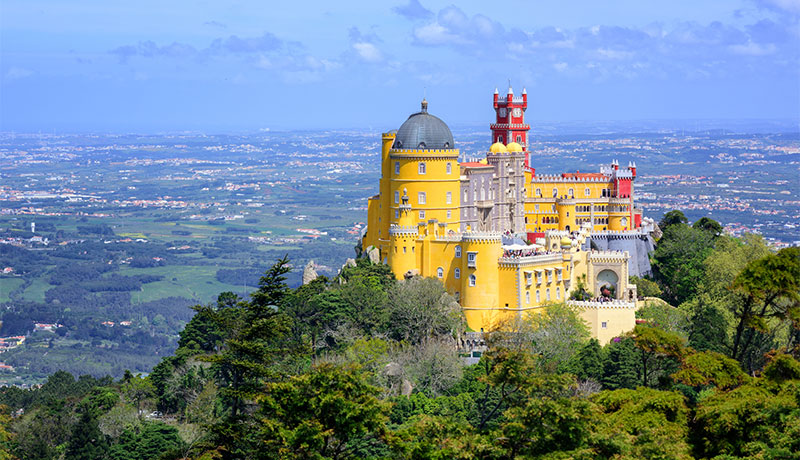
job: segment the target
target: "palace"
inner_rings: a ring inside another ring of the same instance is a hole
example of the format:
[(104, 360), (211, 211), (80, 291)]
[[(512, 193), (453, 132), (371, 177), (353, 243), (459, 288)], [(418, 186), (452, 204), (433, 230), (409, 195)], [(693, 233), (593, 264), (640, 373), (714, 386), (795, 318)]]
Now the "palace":
[(496, 89), (492, 100), (497, 120), (490, 125), (493, 142), (483, 161), (461, 162), (451, 131), (443, 121), (427, 112), (427, 101), (423, 100), (420, 112), (412, 114), (397, 131), (382, 134), (380, 192), (368, 200), (368, 225), (362, 236), (361, 248), (389, 265), (398, 279), (417, 275), (438, 278), (462, 306), (470, 329), (484, 331), (551, 303), (567, 302), (579, 308), (594, 337), (604, 343), (635, 326), (636, 286), (628, 284), (628, 276), (649, 271), (646, 253), (653, 246), (647, 229), (653, 224), (634, 206), (635, 163), (621, 169), (616, 161), (594, 173), (537, 174), (528, 150), (527, 93), (515, 96), (511, 87), (503, 97)]

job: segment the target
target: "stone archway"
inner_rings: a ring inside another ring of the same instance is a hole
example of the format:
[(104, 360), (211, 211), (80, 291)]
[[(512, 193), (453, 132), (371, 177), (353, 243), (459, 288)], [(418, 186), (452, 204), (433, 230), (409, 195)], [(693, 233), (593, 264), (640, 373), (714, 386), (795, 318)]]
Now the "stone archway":
[(595, 290), (595, 294), (599, 296), (605, 286), (607, 288), (612, 292), (612, 298), (617, 298), (619, 293), (619, 275), (615, 270), (609, 269), (603, 269), (596, 275)]

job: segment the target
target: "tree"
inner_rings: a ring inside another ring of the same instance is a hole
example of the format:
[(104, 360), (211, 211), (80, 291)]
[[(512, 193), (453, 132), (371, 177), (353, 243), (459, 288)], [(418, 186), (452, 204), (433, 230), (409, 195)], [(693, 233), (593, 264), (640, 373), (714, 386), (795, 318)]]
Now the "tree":
[(271, 267), (259, 280), (259, 287), (251, 296), (250, 308), (256, 316), (263, 315), (266, 309), (276, 310), (283, 299), (289, 291), (289, 286), (285, 283), (286, 279), (285, 275), (291, 271), (289, 264), (288, 254), (274, 263)]
[(108, 450), (108, 445), (105, 436), (99, 429), (96, 416), (90, 409), (85, 408), (73, 430), (69, 440), (65, 455), (65, 460), (100, 460), (104, 458)]
[(722, 353), (729, 353), (728, 342), (728, 322), (721, 310), (710, 298), (708, 294), (702, 293), (695, 299), (688, 303), (690, 329), (688, 338), (689, 340), (689, 346), (698, 351), (710, 351)]
[(682, 212), (678, 210), (673, 210), (664, 214), (664, 215), (658, 225), (662, 232), (666, 232), (667, 228), (673, 225), (682, 224), (687, 224), (688, 220)]
[(122, 392), (129, 401), (133, 402), (138, 414), (140, 418), (143, 416), (141, 408), (142, 401), (152, 397), (155, 395), (155, 389), (149, 378), (142, 378), (140, 374), (127, 380), (122, 386)]
[(732, 357), (741, 361), (747, 354), (757, 332), (765, 333), (770, 330), (769, 320), (773, 318), (789, 322), (793, 328), (800, 328), (800, 247), (784, 248), (776, 254), (770, 254), (763, 258), (750, 262), (734, 280), (733, 288), (743, 296), (743, 303), (735, 312), (738, 322), (733, 340)]
[(429, 339), (443, 336), (458, 337), (465, 327), (465, 321), (461, 308), (454, 298), (448, 294), (440, 281), (432, 278), (415, 277), (404, 281), (396, 283), (389, 292), (390, 325), (389, 330), (390, 336), (398, 340), (403, 340), (413, 344), (417, 344)]
[(677, 392), (640, 388), (634, 389), (622, 389), (601, 392), (590, 397), (599, 406), (597, 433), (593, 436), (596, 458), (639, 458), (683, 459), (688, 460), (692, 458), (688, 437), (689, 410), (686, 406), (683, 395)]
[(685, 339), (678, 335), (659, 328), (642, 325), (636, 325), (632, 333), (634, 343), (639, 351), (641, 386), (651, 386), (656, 384), (659, 378), (665, 376), (667, 370), (678, 366), (675, 360), (684, 355)]
[(674, 307), (658, 299), (658, 300), (645, 302), (643, 307), (636, 311), (636, 317), (642, 319), (646, 320), (648, 325), (659, 328), (678, 335), (687, 339), (691, 328), (689, 317), (690, 312), (685, 309)]
[(257, 414), (259, 425), (257, 436), (259, 448), (256, 458), (270, 459), (275, 458), (292, 459), (296, 458), (337, 459), (362, 458), (364, 451), (382, 441), (387, 406), (376, 398), (380, 391), (367, 383), (363, 375), (354, 367), (341, 367), (330, 364), (321, 364), (308, 373), (293, 377), (283, 382), (271, 384), (268, 391), (259, 397), (260, 408)]
[(536, 378), (527, 389), (531, 396), (524, 400), (524, 404), (509, 408), (504, 414), (504, 420), (496, 437), (504, 458), (536, 458), (557, 452), (562, 454), (562, 458), (567, 458), (564, 454), (579, 450), (587, 444), (591, 435), (591, 428), (595, 424), (594, 409), (588, 400), (570, 397), (575, 384), (569, 376), (558, 375)]
[(11, 451), (13, 435), (8, 429), (11, 419), (8, 407), (4, 405), (0, 405), (0, 460), (13, 460), (14, 458)]
[(637, 350), (632, 338), (628, 337), (619, 337), (612, 340), (606, 347), (605, 352), (606, 358), (603, 364), (603, 373), (601, 382), (606, 389), (635, 388), (639, 380), (639, 375)]
[(582, 346), (572, 358), (565, 369), (581, 380), (586, 380), (591, 379), (599, 382), (602, 378), (603, 372), (603, 354), (602, 349), (597, 339), (592, 338)]
[(555, 304), (544, 307), (541, 312), (533, 313), (529, 317), (532, 327), (530, 338), (533, 344), (532, 351), (540, 357), (539, 362), (542, 369), (547, 372), (552, 372), (562, 369), (572, 357), (590, 337), (588, 326), (584, 322), (575, 308), (562, 304)]
[(657, 297), (661, 296), (662, 292), (660, 288), (656, 282), (647, 278), (642, 278), (635, 276), (629, 276), (629, 284), (636, 285), (637, 289), (637, 295), (641, 297)]
[(764, 378), (752, 379), (747, 383), (727, 391), (718, 390), (700, 401), (695, 412), (696, 456), (704, 458), (795, 458), (800, 450), (800, 397), (800, 363), (787, 355), (777, 353), (763, 371)]
[(714, 236), (718, 236), (722, 234), (723, 230), (722, 225), (718, 222), (710, 218), (704, 216), (692, 224), (692, 228), (697, 229), (711, 233)]
[(667, 227), (652, 256), (652, 265), (654, 277), (659, 284), (664, 294), (662, 298), (671, 304), (678, 305), (695, 296), (703, 274), (703, 262), (713, 248), (714, 239), (709, 233), (694, 229), (684, 224), (677, 224)]
[(165, 458), (173, 459), (177, 457), (183, 446), (183, 442), (180, 437), (177, 428), (161, 422), (145, 422), (139, 426), (131, 427), (123, 431), (118, 442), (109, 449), (108, 458), (112, 460), (147, 460)]

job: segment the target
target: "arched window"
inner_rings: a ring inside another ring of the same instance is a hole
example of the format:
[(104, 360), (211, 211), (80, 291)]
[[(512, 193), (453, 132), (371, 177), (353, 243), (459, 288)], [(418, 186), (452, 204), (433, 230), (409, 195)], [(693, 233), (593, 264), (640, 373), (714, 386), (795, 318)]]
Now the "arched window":
[(587, 196), (587, 197), (591, 195), (590, 189), (588, 188), (586, 188), (585, 191), (585, 196)]
[(530, 304), (530, 291), (526, 291), (526, 304)]
[(421, 204), (426, 204), (426, 192), (418, 192), (418, 203)]
[(454, 273), (455, 280), (456, 279), (460, 279), (461, 271), (459, 268), (455, 268)]
[(549, 287), (547, 290), (546, 288), (546, 300), (549, 301), (551, 300), (550, 291)]
[(473, 274), (472, 273), (469, 277), (469, 286), (473, 286), (472, 287), (476, 286), (476, 276)]
[(498, 136), (497, 141), (497, 142), (502, 143), (503, 143), (503, 137), (502, 135)]
[(437, 270), (437, 277), (442, 280), (444, 272), (442, 267), (438, 267)]
[(540, 292), (538, 289), (536, 292), (536, 301), (538, 304), (541, 300), (540, 299)]
[(552, 196), (557, 198), (558, 194), (557, 188), (553, 188), (552, 192)]
[(485, 200), (486, 198), (486, 192), (484, 188), (481, 188), (480, 193), (480, 198), (481, 200)]
[(556, 299), (560, 299), (561, 298), (560, 289), (558, 286), (556, 289)]
[(455, 258), (456, 257), (461, 257), (461, 247), (459, 246), (455, 246), (454, 251)]
[(574, 196), (574, 189), (570, 188), (568, 191), (568, 194), (570, 198), (573, 198)]
[(418, 174), (423, 175), (421, 174), (426, 174), (426, 165), (424, 162), (420, 162), (418, 165)]
[(468, 193), (468, 189), (464, 189), (464, 201), (465, 203), (469, 201), (468, 199), (469, 195)]
[(541, 197), (542, 196), (542, 192), (540, 188), (537, 188), (536, 191), (536, 195), (537, 197)]
[(517, 135), (516, 138), (516, 142), (521, 144), (522, 142), (522, 137), (521, 135)]
[(448, 191), (447, 193), (446, 191), (446, 204), (452, 204), (452, 192)]

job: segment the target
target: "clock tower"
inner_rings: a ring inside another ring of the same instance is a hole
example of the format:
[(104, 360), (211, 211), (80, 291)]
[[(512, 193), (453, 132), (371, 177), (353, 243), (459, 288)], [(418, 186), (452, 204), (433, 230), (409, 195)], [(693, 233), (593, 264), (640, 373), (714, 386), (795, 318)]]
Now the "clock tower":
[(529, 167), (528, 148), (528, 133), (530, 126), (524, 122), (524, 114), (527, 108), (527, 93), (524, 88), (521, 96), (514, 96), (513, 89), (509, 85), (508, 92), (505, 96), (499, 96), (498, 90), (495, 89), (493, 100), (493, 107), (496, 112), (496, 122), (490, 125), (492, 133), (492, 143), (501, 143), (505, 145), (514, 142), (520, 144), (525, 155), (525, 168)]

